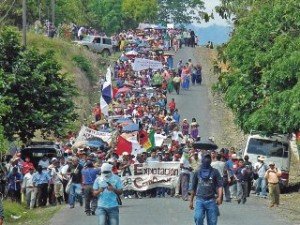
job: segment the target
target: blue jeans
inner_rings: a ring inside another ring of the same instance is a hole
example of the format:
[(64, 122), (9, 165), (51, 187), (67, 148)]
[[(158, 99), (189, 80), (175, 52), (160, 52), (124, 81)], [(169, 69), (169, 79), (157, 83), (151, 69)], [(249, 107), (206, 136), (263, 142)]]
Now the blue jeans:
[(217, 204), (215, 199), (206, 200), (198, 198), (197, 197), (196, 201), (194, 218), (195, 222), (196, 225), (203, 225), (205, 216), (207, 217), (207, 225), (217, 225), (217, 221), (219, 212)]
[(98, 225), (119, 225), (119, 209), (118, 207), (106, 208), (102, 207), (98, 207), (96, 213), (98, 216)]
[(260, 177), (257, 179), (256, 190), (256, 194), (260, 194), (260, 196), (267, 196), (266, 187), (266, 179), (264, 177)]
[(76, 183), (72, 183), (70, 188), (69, 199), (69, 204), (70, 206), (74, 206), (76, 197), (77, 197), (81, 205), (82, 203), (82, 188), (81, 184)]
[(197, 82), (197, 74), (193, 73), (192, 74), (192, 83), (194, 86)]

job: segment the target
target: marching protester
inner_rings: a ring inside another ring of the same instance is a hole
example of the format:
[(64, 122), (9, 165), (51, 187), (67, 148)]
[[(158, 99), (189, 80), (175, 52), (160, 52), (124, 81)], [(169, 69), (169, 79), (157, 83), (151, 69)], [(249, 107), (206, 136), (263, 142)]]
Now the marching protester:
[(68, 171), (70, 174), (70, 180), (71, 180), (70, 184), (69, 197), (69, 202), (70, 208), (74, 208), (76, 199), (77, 199), (81, 207), (82, 205), (83, 207), (82, 188), (82, 172), (83, 166), (79, 164), (79, 160), (77, 157), (73, 157), (72, 160), (72, 162), (69, 166)]
[(190, 177), (190, 173), (192, 170), (190, 163), (188, 151), (188, 149), (184, 149), (183, 152), (182, 156), (180, 160), (180, 169), (181, 167), (180, 180), (181, 188), (182, 198), (184, 201), (188, 201), (188, 194)]
[(82, 181), (84, 193), (85, 203), (85, 212), (88, 216), (91, 215), (95, 215), (95, 213), (97, 205), (97, 200), (93, 195), (93, 184), (97, 177), (100, 172), (100, 170), (94, 167), (94, 165), (92, 161), (88, 160), (86, 163), (86, 167), (82, 169)]
[(61, 173), (61, 168), (60, 163), (57, 158), (52, 158), (52, 163), (49, 167), (49, 172), (52, 180), (53, 186), (53, 193), (50, 193), (50, 196), (53, 198), (52, 203), (54, 204), (59, 203), (57, 204), (62, 204), (64, 200), (63, 197), (63, 177)]
[[(193, 179), (191, 196), (189, 208), (194, 211), (194, 219), (196, 225), (204, 225), (204, 218), (207, 217), (207, 225), (216, 225), (218, 218), (219, 214), (218, 205), (222, 205), (223, 187), (223, 181), (218, 170), (211, 167), (212, 158), (210, 154), (205, 154), (203, 157), (201, 166), (199, 170), (195, 172)], [(194, 205), (194, 199), (196, 195), (195, 208)]]
[(117, 200), (117, 196), (122, 194), (123, 190), (121, 179), (116, 175), (112, 173), (112, 165), (108, 163), (104, 163), (101, 167), (101, 174), (95, 181), (93, 185), (93, 192), (95, 197), (98, 197), (97, 213), (98, 217), (98, 225), (108, 225), (106, 224), (115, 225), (119, 225), (119, 205)]
[(244, 160), (243, 159), (239, 159), (238, 162), (238, 167), (236, 171), (235, 172), (235, 178), (237, 182), (237, 201), (239, 205), (242, 201), (242, 203), (245, 204), (247, 199), (246, 200), (248, 193), (248, 177), (249, 175), (247, 170), (244, 164)]

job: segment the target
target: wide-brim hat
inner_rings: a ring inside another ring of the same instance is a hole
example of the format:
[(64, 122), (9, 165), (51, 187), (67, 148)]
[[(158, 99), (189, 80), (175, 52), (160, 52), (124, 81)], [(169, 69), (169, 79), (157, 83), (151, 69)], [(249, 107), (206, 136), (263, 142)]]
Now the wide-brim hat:
[(274, 165), (276, 164), (272, 161), (270, 162), (269, 163), (269, 167), (270, 165)]
[(258, 160), (263, 161), (265, 161), (265, 157), (264, 156), (260, 156), (259, 155)]

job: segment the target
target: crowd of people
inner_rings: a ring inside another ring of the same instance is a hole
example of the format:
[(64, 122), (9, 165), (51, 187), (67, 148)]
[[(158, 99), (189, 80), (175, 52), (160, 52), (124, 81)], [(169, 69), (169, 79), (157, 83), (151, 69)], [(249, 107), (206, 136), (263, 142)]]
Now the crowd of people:
[[(22, 158), (20, 152), (16, 154), (5, 166), (2, 170), (1, 191), (8, 194), (12, 201), (21, 202), (22, 192), (29, 209), (51, 205), (67, 203), (70, 208), (74, 208), (76, 203), (84, 207), (84, 212), (88, 215), (95, 215), (96, 210), (99, 216), (99, 224), (104, 224), (107, 217), (112, 220), (118, 220), (115, 215), (118, 206), (122, 204), (122, 198), (144, 198), (165, 197), (169, 196), (180, 197), (185, 201), (191, 200), (197, 195), (198, 171), (201, 167), (201, 180), (211, 176), (210, 168), (214, 168), (219, 180), (216, 186), (224, 190), (225, 201), (230, 202), (235, 198), (238, 204), (245, 204), (255, 178), (256, 187), (255, 194), (266, 198), (266, 179), (268, 179), (270, 194), (272, 198), (271, 207), (279, 205), (278, 178), (281, 172), (277, 170), (273, 176), (275, 164), (265, 165), (263, 155), (253, 165), (247, 156), (243, 159), (238, 157), (234, 148), (208, 151), (203, 149), (197, 149), (193, 144), (201, 140), (201, 127), (196, 118), (183, 118), (174, 98), (167, 98), (174, 91), (180, 95), (180, 90), (187, 91), (191, 85), (202, 84), (202, 67), (191, 59), (186, 62), (180, 60), (175, 69), (173, 63), (173, 54), (164, 54), (164, 50), (177, 49), (183, 44), (187, 47), (194, 47), (195, 40), (191, 31), (167, 31), (151, 29), (140, 32), (134, 31), (122, 32), (115, 37), (120, 40), (118, 48), (123, 52), (121, 58), (113, 65), (113, 97), (109, 109), (108, 115), (103, 115), (101, 104), (96, 104), (93, 110), (94, 120), (89, 124), (89, 128), (95, 130), (112, 134), (111, 142), (106, 142), (98, 147), (83, 146), (75, 147), (76, 134), (70, 133), (65, 142), (59, 142), (65, 152), (63, 157), (47, 158), (46, 154), (35, 166), (29, 157)], [(169, 188), (159, 187), (144, 191), (122, 190), (122, 183), (120, 177), (130, 165), (137, 163), (162, 162), (174, 162), (180, 162), (181, 172), (176, 187)], [(152, 59), (161, 63), (164, 67), (156, 70), (150, 69), (135, 71), (133, 65), (136, 58)], [(141, 150), (137, 154), (133, 153), (133, 149), (124, 151), (118, 144), (120, 137), (124, 138), (135, 135)], [(151, 133), (161, 137), (163, 141), (146, 147)], [(136, 125), (132, 130), (126, 128), (131, 125)], [(222, 203), (223, 193), (217, 200)], [(161, 51), (153, 51), (157, 47)], [(106, 81), (102, 79), (101, 86)], [(194, 208), (191, 201), (190, 208)], [(215, 192), (211, 195), (215, 197)]]

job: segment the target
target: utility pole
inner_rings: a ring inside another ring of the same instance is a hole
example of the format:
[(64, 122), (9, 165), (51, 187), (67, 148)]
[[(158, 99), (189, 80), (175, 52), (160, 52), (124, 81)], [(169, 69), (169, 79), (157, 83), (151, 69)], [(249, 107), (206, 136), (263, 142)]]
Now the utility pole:
[(26, 46), (26, 34), (27, 18), (27, 9), (26, 0), (22, 0), (22, 42), (23, 46)]
[(39, 17), (39, 21), (42, 22), (41, 19), (41, 0), (38, 0), (38, 11)]
[(55, 25), (55, 0), (51, 0), (52, 15), (52, 21), (51, 21), (54, 27)]

